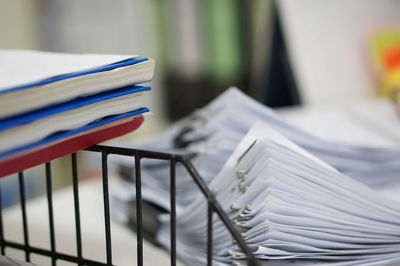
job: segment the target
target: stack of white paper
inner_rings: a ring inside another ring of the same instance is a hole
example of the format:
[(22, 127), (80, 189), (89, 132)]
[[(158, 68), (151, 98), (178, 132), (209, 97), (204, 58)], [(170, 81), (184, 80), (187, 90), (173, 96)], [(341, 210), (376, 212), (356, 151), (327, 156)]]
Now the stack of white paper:
[[(242, 93), (237, 89), (231, 88), (205, 107), (190, 116), (179, 121), (142, 148), (152, 150), (158, 150), (189, 155), (193, 157), (193, 163), (207, 184), (215, 177), (238, 144), (243, 138), (256, 119), (263, 121), (300, 146), (322, 160), (328, 163), (343, 173), (348, 175), (362, 183), (374, 187), (380, 184), (390, 184), (394, 182), (399, 182), (400, 162), (400, 148), (372, 148), (355, 146), (343, 143), (326, 141), (315, 137), (285, 122), (271, 109), (255, 101)], [(144, 198), (169, 210), (169, 163), (144, 161), (142, 165), (143, 185), (143, 194)], [(183, 167), (177, 164), (177, 199), (178, 209), (192, 203), (199, 192), (191, 178)], [(134, 189), (126, 191), (126, 183), (122, 182), (120, 188), (116, 187), (113, 195), (115, 201), (124, 201), (128, 198), (134, 198)]]
[[(211, 182), (210, 187), (219, 202), (254, 253), (256, 257), (266, 262), (285, 260), (294, 260), (301, 264), (329, 262), (341, 265), (395, 265), (400, 263), (400, 197), (398, 202), (389, 200), (368, 187), (342, 174), (293, 143), (263, 123), (256, 123), (237, 147), (215, 179)], [(207, 222), (207, 202), (201, 194), (195, 201), (180, 211), (177, 216), (177, 250), (180, 257), (186, 262), (192, 265), (206, 264)], [(245, 265), (245, 257), (221, 222), (215, 218), (213, 228), (213, 241), (215, 265), (236, 263)], [(169, 242), (169, 224), (168, 217), (164, 217), (158, 240), (168, 248)]]

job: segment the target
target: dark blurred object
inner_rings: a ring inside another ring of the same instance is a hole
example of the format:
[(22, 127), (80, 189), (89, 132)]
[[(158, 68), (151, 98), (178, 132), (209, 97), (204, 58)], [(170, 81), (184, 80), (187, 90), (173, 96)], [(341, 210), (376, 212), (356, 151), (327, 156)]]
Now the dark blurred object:
[[(159, 245), (156, 241), (156, 235), (159, 225), (158, 216), (162, 214), (169, 213), (165, 209), (144, 200), (142, 203), (143, 207), (142, 211), (143, 223), (142, 222), (143, 230), (143, 234), (146, 239), (155, 245)], [(135, 170), (133, 166), (121, 163), (117, 165), (119, 177), (123, 180), (127, 182), (134, 182), (135, 178), (134, 177)], [(135, 200), (126, 203), (128, 207), (128, 222), (129, 228), (136, 232), (137, 225), (136, 220), (137, 222), (137, 205)], [(164, 165), (162, 161), (159, 162)]]
[[(172, 27), (169, 31), (178, 32), (173, 46), (175, 50), (167, 61), (164, 82), (167, 92), (168, 115), (170, 119), (176, 120), (205, 105), (230, 86), (235, 86), (258, 100), (271, 107), (279, 107), (299, 104), (300, 100), (296, 84), (294, 80), (289, 60), (280, 20), (276, 5), (273, 1), (251, 1), (224, 1), (217, 4), (207, 0), (203, 4), (191, 3), (199, 8), (197, 12), (204, 12), (200, 17), (196, 12), (197, 23), (207, 25), (201, 28), (192, 24), (192, 30), (198, 30), (196, 37), (188, 33), (191, 30), (180, 26), (176, 28)], [(186, 46), (195, 43), (190, 37), (200, 41), (204, 45), (195, 45), (191, 51), (202, 53), (201, 59), (188, 56), (190, 48)], [(184, 18), (181, 12), (177, 11), (177, 17), (172, 25), (181, 25)], [(176, 0), (175, 5), (179, 4), (177, 9), (181, 8), (182, 1)], [(186, 10), (193, 11), (190, 4), (186, 3)]]
[(267, 55), (266, 62), (265, 75), (258, 92), (262, 93), (259, 100), (268, 106), (273, 107), (280, 107), (300, 104), (300, 100), (297, 85), (295, 81), (287, 50), (287, 48), (283, 32), (282, 25), (276, 5), (276, 4), (273, 5), (272, 24), (272, 30), (271, 34), (272, 36), (270, 50), (269, 54)]
[[(142, 214), (143, 224), (142, 222), (143, 230), (143, 235), (145, 239), (149, 241), (153, 244), (159, 246), (160, 244), (156, 240), (157, 233), (159, 228), (159, 215), (170, 213), (164, 209), (156, 205), (146, 201), (142, 201)], [(136, 232), (137, 226), (137, 212), (136, 205), (137, 207), (136, 201), (131, 201), (128, 203), (129, 209), (129, 219), (128, 224), (129, 228)]]
[(167, 75), (165, 79), (165, 83), (167, 90), (166, 99), (168, 108), (167, 110), (169, 118), (175, 120), (183, 117), (191, 113), (196, 109), (204, 106), (224, 91), (230, 86), (236, 85), (234, 86), (242, 87), (243, 81), (232, 82), (231, 84), (218, 84), (212, 81), (211, 79), (191, 80), (184, 79), (176, 75)]

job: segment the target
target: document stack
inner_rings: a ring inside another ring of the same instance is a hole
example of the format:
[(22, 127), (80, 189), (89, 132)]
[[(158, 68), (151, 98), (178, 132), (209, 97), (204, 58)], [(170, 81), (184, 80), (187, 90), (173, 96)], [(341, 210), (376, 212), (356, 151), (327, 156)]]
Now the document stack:
[(143, 94), (151, 88), (135, 85), (151, 80), (154, 72), (154, 60), (138, 56), (100, 55), (89, 54), (83, 55), (20, 50), (0, 50), (0, 177), (27, 168), (129, 132), (138, 128), (143, 121), (142, 114), (149, 111), (141, 101)]
[[(266, 264), (274, 262), (285, 264), (290, 262), (301, 265), (329, 263), (336, 265), (398, 265), (400, 261), (400, 206), (399, 201), (390, 200), (361, 183), (356, 181), (323, 162), (264, 124), (257, 121), (232, 154), (222, 169), (209, 185), (215, 196), (256, 257)], [(191, 265), (206, 264), (207, 228), (207, 203), (201, 194), (194, 202), (180, 211), (177, 216), (177, 252), (184, 261)], [(215, 219), (213, 229), (214, 265), (246, 265), (245, 257), (240, 248), (233, 242), (230, 234), (219, 220)], [(169, 247), (169, 215), (162, 219), (161, 229), (158, 235), (158, 241)]]
[[(231, 88), (217, 98), (208, 105), (174, 124), (161, 134), (141, 148), (188, 155), (207, 184), (217, 175), (235, 148), (243, 138), (256, 120), (261, 120), (295, 143), (320, 159), (328, 163), (341, 172), (372, 188), (397, 181), (400, 171), (400, 148), (361, 147), (345, 143), (329, 141), (318, 138), (287, 123), (272, 110), (247, 96), (235, 88)], [(169, 211), (169, 180), (168, 176), (169, 164), (156, 162), (144, 161), (142, 165), (142, 172), (143, 198)], [(177, 209), (181, 208), (193, 202), (199, 192), (183, 166), (177, 165)], [(135, 192), (133, 184), (122, 180), (119, 185), (114, 186), (113, 199), (116, 205), (123, 206), (128, 201), (135, 198)], [(127, 211), (122, 207), (118, 207), (113, 210), (122, 222), (126, 221)], [(126, 166), (131, 165), (128, 161)]]
[[(387, 148), (365, 147), (320, 139), (285, 122), (273, 110), (254, 101), (233, 87), (202, 109), (176, 123), (142, 148), (184, 154), (190, 157), (196, 168), (245, 240), (258, 258), (266, 262), (285, 265), (289, 261), (301, 264), (318, 264), (330, 262), (340, 265), (398, 264), (400, 249), (400, 206), (398, 200), (388, 198), (375, 188), (385, 184), (396, 189), (392, 184), (399, 184), (400, 162), (400, 148)], [(206, 202), (184, 168), (178, 164), (176, 168), (177, 212), (177, 253), (189, 265), (206, 265), (207, 229), (207, 207)], [(147, 201), (169, 212), (169, 163), (144, 161), (141, 165), (142, 175), (142, 196)], [(235, 263), (246, 265), (245, 258), (222, 223), (215, 218), (213, 226), (214, 265)], [(134, 183), (128, 177), (114, 185), (112, 196), (112, 212), (115, 218), (122, 222), (130, 221), (130, 207), (135, 195)], [(169, 216), (158, 214), (157, 221), (159, 226), (154, 235), (157, 241), (168, 248), (170, 231)]]

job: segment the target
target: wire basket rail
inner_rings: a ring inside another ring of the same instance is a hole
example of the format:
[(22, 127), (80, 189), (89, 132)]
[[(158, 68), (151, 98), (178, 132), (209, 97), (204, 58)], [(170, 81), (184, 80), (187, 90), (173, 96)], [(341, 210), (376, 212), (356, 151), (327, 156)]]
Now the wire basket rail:
[(22, 219), (23, 243), (5, 240), (4, 233), (2, 212), (1, 193), (0, 196), (0, 247), (2, 255), (6, 255), (6, 248), (8, 247), (24, 251), (26, 261), (31, 262), (31, 254), (38, 254), (44, 256), (50, 257), (52, 265), (57, 265), (58, 260), (68, 261), (80, 265), (113, 265), (112, 254), (112, 249), (110, 215), (109, 187), (108, 182), (108, 155), (119, 155), (132, 157), (135, 167), (136, 203), (137, 214), (136, 219), (137, 247), (137, 265), (143, 265), (143, 243), (141, 177), (141, 159), (149, 159), (169, 161), (170, 165), (170, 205), (171, 209), (170, 216), (171, 223), (170, 242), (170, 257), (171, 265), (176, 265), (177, 258), (176, 253), (176, 178), (175, 167), (177, 163), (182, 164), (201, 191), (208, 205), (207, 230), (207, 265), (212, 265), (213, 255), (213, 214), (217, 215), (238, 245), (246, 255), (249, 265), (258, 265), (257, 261), (249, 248), (239, 233), (234, 227), (226, 214), (192, 164), (185, 156), (173, 154), (127, 148), (108, 146), (96, 145), (84, 150), (101, 154), (103, 199), (104, 205), (106, 256), (106, 261), (97, 261), (84, 258), (82, 254), (82, 243), (80, 213), (77, 156), (75, 152), (71, 154), (72, 179), (76, 236), (76, 243), (77, 251), (75, 256), (56, 251), (53, 207), (51, 162), (45, 162), (47, 204), (48, 209), (50, 240), (50, 249), (35, 247), (29, 243), (28, 224), (26, 210), (26, 198), (23, 172), (18, 173)]

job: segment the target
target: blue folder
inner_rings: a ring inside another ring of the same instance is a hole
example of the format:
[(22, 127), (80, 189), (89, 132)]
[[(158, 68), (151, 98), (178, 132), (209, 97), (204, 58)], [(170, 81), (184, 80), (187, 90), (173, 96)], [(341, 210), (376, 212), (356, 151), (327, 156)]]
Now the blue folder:
[(82, 127), (75, 129), (67, 131), (63, 131), (55, 133), (41, 140), (25, 145), (5, 151), (0, 153), (0, 159), (13, 154), (19, 152), (40, 146), (56, 140), (76, 134), (96, 127), (109, 123), (122, 119), (133, 116), (142, 114), (149, 111), (149, 109), (145, 107), (133, 111), (122, 114), (110, 116), (93, 122)]
[(150, 90), (150, 87), (144, 86), (130, 86), (122, 88), (109, 91), (94, 95), (85, 97), (80, 97), (73, 100), (67, 102), (46, 107), (30, 112), (25, 113), (2, 119), (0, 119), (0, 131), (20, 125), (26, 123), (32, 122), (32, 121), (50, 116), (67, 111), (88, 105), (129, 94), (141, 92)]
[(148, 60), (148, 58), (142, 57), (133, 57), (128, 59), (117, 62), (111, 64), (90, 69), (76, 72), (72, 73), (64, 74), (44, 79), (39, 81), (12, 87), (2, 90), (0, 90), (0, 94), (7, 93), (13, 91), (20, 90), (28, 88), (47, 84), (58, 81), (67, 79), (86, 75), (99, 72), (108, 71), (116, 68), (123, 67), (143, 62)]

